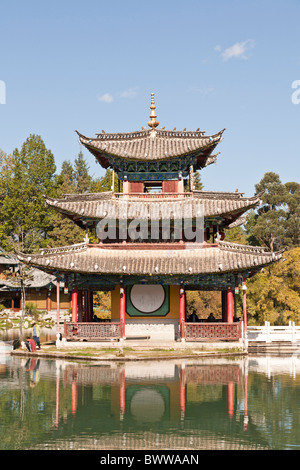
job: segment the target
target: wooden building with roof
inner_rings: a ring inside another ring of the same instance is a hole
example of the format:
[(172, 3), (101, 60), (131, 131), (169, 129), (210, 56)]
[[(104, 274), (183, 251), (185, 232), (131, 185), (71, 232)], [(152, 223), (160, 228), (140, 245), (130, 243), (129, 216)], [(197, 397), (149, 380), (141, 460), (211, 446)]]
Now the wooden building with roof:
[[(283, 252), (273, 253), (262, 247), (245, 246), (224, 241), (224, 231), (243, 222), (244, 213), (260, 204), (260, 194), (250, 198), (238, 193), (199, 191), (194, 189), (194, 174), (216, 160), (215, 149), (221, 141), (224, 130), (208, 137), (204, 131), (183, 131), (159, 129), (155, 111), (154, 94), (151, 98), (149, 129), (128, 133), (102, 133), (91, 139), (78, 132), (80, 143), (92, 153), (103, 168), (110, 168), (122, 183), (123, 192), (108, 192), (78, 195), (68, 194), (62, 199), (56, 200), (46, 197), (47, 204), (79, 225), (96, 231), (99, 243), (91, 243), (87, 237), (82, 244), (42, 250), (39, 254), (17, 254), (20, 260), (54, 275), (57, 280), (57, 303), (59, 316), (60, 283), (64, 283), (72, 293), (72, 321), (64, 326), (67, 339), (106, 339), (145, 335), (154, 339), (217, 340), (241, 338), (242, 325), (246, 328), (246, 280), (264, 267), (280, 259)], [(188, 322), (185, 313), (185, 294), (186, 290), (214, 290), (222, 292), (222, 322)], [(93, 291), (110, 291), (112, 317), (109, 323), (93, 322)], [(243, 321), (236, 321), (234, 308), (236, 291), (239, 286), (243, 287), (244, 299)]]
[[(27, 274), (25, 280), (26, 303), (31, 303), (35, 305), (38, 310), (46, 311), (50, 313), (54, 309), (54, 313), (57, 307), (56, 302), (56, 277), (52, 274), (36, 268), (32, 267)], [(12, 254), (6, 252), (0, 247), (0, 304), (6, 309), (17, 312), (22, 309), (21, 283), (17, 281), (17, 274), (19, 270), (20, 261)], [(60, 300), (60, 309), (67, 311), (71, 308), (71, 295), (68, 293), (63, 293)]]

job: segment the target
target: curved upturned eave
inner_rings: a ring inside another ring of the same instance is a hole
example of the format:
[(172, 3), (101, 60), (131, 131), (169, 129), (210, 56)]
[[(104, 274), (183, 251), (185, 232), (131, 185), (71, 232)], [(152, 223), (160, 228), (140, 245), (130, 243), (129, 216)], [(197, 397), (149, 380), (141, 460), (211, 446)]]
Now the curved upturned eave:
[(19, 260), (25, 263), (39, 268), (48, 272), (75, 273), (99, 275), (141, 275), (145, 276), (158, 275), (166, 276), (171, 275), (183, 275), (187, 277), (197, 275), (231, 273), (237, 274), (247, 271), (253, 273), (281, 259), (284, 250), (272, 253), (261, 247), (255, 247), (225, 242), (220, 242), (218, 246), (194, 249), (173, 249), (149, 250), (116, 248), (111, 249), (96, 245), (79, 244), (70, 246), (44, 250), (44, 253), (28, 255), (20, 252), (16, 253)]
[[(120, 215), (120, 210), (118, 204), (123, 202), (122, 198), (117, 198), (113, 197), (113, 193), (109, 192), (104, 195), (101, 193), (82, 195), (82, 200), (79, 195), (75, 195), (72, 201), (72, 196), (62, 199), (54, 199), (49, 197), (45, 197), (46, 203), (58, 212), (69, 218), (82, 227), (81, 219), (100, 220), (105, 217), (109, 218), (109, 205), (113, 203), (113, 217), (116, 214)], [(214, 201), (209, 201), (208, 195), (205, 191), (205, 199), (201, 199), (201, 195), (197, 194), (195, 198), (192, 195), (190, 202), (188, 197), (178, 201), (176, 198), (164, 199), (160, 201), (162, 204), (167, 203), (174, 204), (183, 203), (182, 210), (184, 210), (184, 203), (194, 202), (194, 207), (192, 216), (196, 217), (198, 204), (204, 203), (204, 218), (225, 218), (225, 225), (229, 225), (249, 210), (257, 206), (260, 202), (260, 194), (249, 198), (240, 198), (236, 197), (236, 193), (232, 193), (232, 197), (226, 201), (222, 210), (218, 211), (218, 202)], [(130, 205), (141, 204), (142, 213), (147, 213), (151, 212), (154, 220), (164, 218), (164, 213), (160, 212), (158, 218), (155, 212), (151, 210), (151, 204), (159, 205), (158, 199), (145, 201), (142, 197), (139, 199), (129, 195), (126, 201), (127, 206), (126, 219), (130, 220), (135, 217), (134, 214), (130, 216)], [(212, 207), (207, 206), (209, 202), (212, 203)], [(121, 214), (124, 213), (122, 208)]]
[[(159, 145), (152, 153), (146, 153), (139, 142), (144, 142), (145, 144), (151, 140), (151, 131), (145, 131), (123, 134), (101, 134), (95, 138), (90, 138), (85, 136), (77, 131), (74, 131), (78, 134), (80, 143), (86, 147), (95, 157), (100, 164), (106, 169), (110, 166), (109, 157), (120, 158), (129, 161), (146, 161), (150, 162), (165, 161), (180, 158), (191, 155), (197, 158), (197, 164), (199, 169), (205, 167), (207, 162), (213, 151), (222, 139), (222, 135), (225, 129), (211, 136), (203, 136), (202, 133), (166, 131), (156, 130), (156, 136), (153, 140), (154, 144), (158, 139), (161, 142), (176, 142), (172, 151), (162, 149), (163, 145)], [(132, 147), (126, 150), (133, 140), (137, 144), (134, 153)], [(195, 141), (203, 140), (203, 144), (194, 145)], [(111, 144), (117, 146), (115, 149)], [(191, 138), (191, 135), (196, 136)]]

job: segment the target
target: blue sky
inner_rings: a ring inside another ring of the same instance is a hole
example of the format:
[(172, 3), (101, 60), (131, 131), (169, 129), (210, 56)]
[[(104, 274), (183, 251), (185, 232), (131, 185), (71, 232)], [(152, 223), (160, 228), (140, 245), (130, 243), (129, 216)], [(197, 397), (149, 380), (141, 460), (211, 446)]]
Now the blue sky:
[[(224, 1), (178, 0), (127, 1), (77, 0), (27, 1), (2, 0), (0, 6), (0, 148), (9, 153), (22, 144), (31, 133), (41, 135), (46, 145), (54, 154), (58, 170), (63, 160), (74, 160), (80, 149), (75, 129), (88, 136), (93, 136), (103, 129), (107, 132), (137, 131), (149, 121), (150, 92), (155, 92), (157, 118), (162, 127), (195, 130), (199, 127), (212, 135), (225, 127), (224, 139), (218, 147), (218, 162), (202, 171), (202, 181), (206, 190), (231, 191), (239, 190), (250, 196), (254, 194), (254, 186), (268, 170), (278, 173), (283, 181), (299, 181), (300, 113), (300, 91), (292, 88), (292, 83), (300, 79), (300, 0)], [(102, 176), (104, 172), (91, 154), (83, 150), (92, 174)]]

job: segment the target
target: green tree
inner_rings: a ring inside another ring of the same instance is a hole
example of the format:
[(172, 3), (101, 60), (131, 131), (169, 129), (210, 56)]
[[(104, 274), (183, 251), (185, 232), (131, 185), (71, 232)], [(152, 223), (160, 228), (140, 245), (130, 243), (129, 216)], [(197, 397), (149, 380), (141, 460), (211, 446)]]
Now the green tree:
[[(48, 247), (66, 246), (83, 242), (85, 235), (85, 230), (77, 225), (71, 220), (69, 218), (53, 209), (49, 209), (51, 228), (48, 234)], [(75, 174), (74, 169), (70, 161), (64, 161), (62, 164), (61, 171), (57, 178), (56, 194), (55, 197), (59, 198), (63, 198), (65, 194), (72, 194), (77, 192)]]
[[(258, 273), (247, 281), (247, 314), (249, 324), (263, 324), (266, 320), (275, 325), (286, 324), (290, 321), (295, 321), (299, 326), (300, 322), (300, 248), (295, 248), (284, 253), (284, 260), (280, 261)], [(240, 297), (240, 305), (242, 301)]]
[(14, 160), (12, 155), (8, 155), (0, 149), (0, 207), (1, 211), (0, 220), (0, 235), (1, 245), (7, 249), (10, 249), (11, 245), (10, 242), (10, 238), (3, 224), (3, 220), (2, 213), (3, 203), (8, 193), (8, 186), (10, 179), (12, 175), (13, 167), (13, 160)]
[(111, 317), (111, 296), (110, 292), (102, 291), (96, 291), (94, 297), (94, 301), (95, 313), (98, 318), (103, 320), (106, 319), (110, 319)]
[[(57, 178), (57, 189), (55, 198), (63, 198), (65, 194), (83, 194), (89, 192), (97, 192), (111, 190), (106, 188), (112, 170), (107, 170), (106, 174), (102, 179), (94, 180), (89, 173), (89, 167), (83, 155), (82, 151), (80, 151), (73, 164), (69, 160), (65, 160), (62, 164), (61, 171)], [(48, 246), (52, 247), (59, 246), (64, 246), (82, 242), (86, 235), (86, 230), (76, 224), (66, 216), (54, 210), (51, 210), (51, 222), (52, 228), (49, 234)], [(94, 231), (88, 230), (87, 234), (91, 242), (96, 242), (99, 240), (95, 236)]]
[(91, 191), (92, 178), (89, 173), (89, 167), (85, 159), (81, 150), (80, 151), (74, 163), (74, 168), (73, 175), (75, 187), (75, 193), (82, 194)]
[(256, 194), (263, 193), (261, 197), (263, 204), (268, 206), (269, 210), (276, 210), (277, 207), (279, 207), (286, 202), (286, 196), (287, 196), (285, 187), (282, 183), (280, 179), (279, 175), (273, 172), (267, 172), (258, 184), (255, 185)]
[(18, 263), (18, 268), (13, 274), (11, 271), (7, 271), (6, 274), (11, 283), (16, 288), (20, 289), (22, 303), (22, 307), (19, 327), (20, 333), (20, 340), (22, 343), (23, 339), (23, 328), (26, 309), (26, 285), (32, 281), (32, 267), (24, 265), (23, 263)]
[(294, 182), (283, 184), (277, 174), (269, 171), (255, 187), (257, 193), (263, 192), (261, 197), (263, 204), (255, 211), (251, 211), (247, 219), (246, 228), (248, 243), (255, 245), (265, 245), (269, 247), (272, 252), (285, 246), (294, 247), (299, 244), (299, 233), (300, 211), (299, 207), (300, 195), (300, 185)]
[(231, 242), (244, 245), (247, 244), (247, 241), (245, 233), (242, 227), (240, 226), (236, 226), (238, 227), (228, 228), (230, 229), (225, 229), (225, 241)]
[(300, 240), (299, 241), (300, 227), (300, 184), (293, 182), (289, 182), (285, 184), (286, 192), (287, 192), (286, 199), (287, 211), (285, 229), (285, 241), (286, 245), (290, 247), (294, 247), (299, 246)]
[(40, 136), (36, 135), (30, 135), (19, 150), (15, 149), (13, 153), (8, 174), (6, 179), (2, 186), (1, 224), (0, 233), (6, 249), (11, 250), (15, 245), (24, 252), (34, 251), (38, 248), (46, 245), (47, 241), (47, 234), (50, 228), (49, 212), (45, 205), (44, 194), (53, 195), (55, 190), (55, 174), (56, 168), (53, 155), (46, 147)]
[[(111, 169), (107, 169), (104, 175), (101, 177), (94, 180), (91, 187), (92, 192), (110, 192), (112, 187), (112, 184), (113, 172)], [(122, 190), (122, 183), (121, 181), (119, 182), (117, 174), (115, 172), (114, 177), (114, 192), (119, 192), (119, 184), (120, 186), (120, 193)]]
[[(193, 188), (198, 191), (203, 190), (203, 185), (201, 181), (201, 176), (199, 172), (200, 171), (195, 171), (193, 175)], [(190, 190), (190, 182), (189, 178), (186, 178), (184, 181), (184, 190), (185, 192), (189, 192)]]
[(186, 291), (186, 315), (187, 319), (194, 311), (199, 319), (206, 320), (211, 312), (217, 318), (222, 318), (222, 310), (221, 297), (220, 292), (216, 291)]
[(2, 204), (7, 192), (7, 185), (8, 181), (12, 174), (13, 164), (13, 159), (12, 155), (8, 155), (3, 151), (0, 148), (0, 204)]
[(86, 234), (85, 230), (77, 225), (72, 221), (63, 215), (58, 212), (52, 211), (50, 218), (51, 223), (53, 228), (49, 231), (47, 244), (48, 248), (53, 247), (66, 246), (78, 243), (82, 243), (84, 239)]
[(203, 190), (203, 185), (201, 181), (201, 177), (199, 171), (195, 171), (193, 181), (194, 185), (194, 189), (197, 190)]
[(76, 185), (73, 165), (72, 164), (71, 162), (66, 160), (62, 164), (61, 171), (59, 175), (58, 182), (58, 189), (57, 196), (62, 198), (64, 194), (72, 194), (76, 192)]

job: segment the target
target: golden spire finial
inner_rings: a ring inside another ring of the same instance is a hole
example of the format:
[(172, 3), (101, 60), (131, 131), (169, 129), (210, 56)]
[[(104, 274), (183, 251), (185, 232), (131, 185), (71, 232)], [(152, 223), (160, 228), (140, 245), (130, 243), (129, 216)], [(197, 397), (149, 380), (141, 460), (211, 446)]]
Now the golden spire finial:
[(159, 124), (159, 123), (156, 119), (157, 115), (156, 117), (155, 111), (156, 107), (154, 101), (154, 93), (151, 93), (151, 103), (150, 110), (151, 108), (150, 117), (150, 121), (148, 122), (148, 126), (152, 128), (154, 130)]

